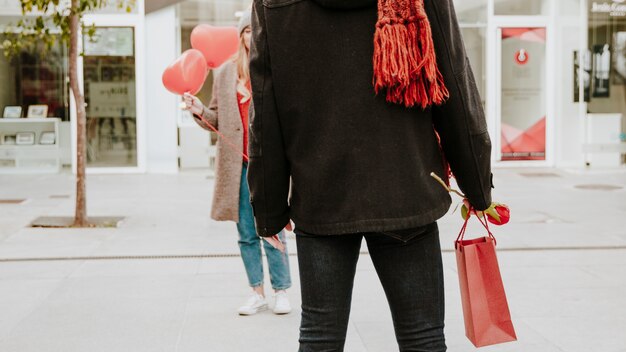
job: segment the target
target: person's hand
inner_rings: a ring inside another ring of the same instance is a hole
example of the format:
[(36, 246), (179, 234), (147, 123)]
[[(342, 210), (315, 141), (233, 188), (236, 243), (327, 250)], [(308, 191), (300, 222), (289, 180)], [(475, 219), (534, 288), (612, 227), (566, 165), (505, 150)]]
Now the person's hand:
[[(500, 203), (492, 202), (489, 208), (483, 211), (477, 211), (472, 207), (467, 199), (463, 199), (463, 206), (461, 211), (462, 217), (466, 220), (469, 215), (474, 214), (481, 218), (485, 217), (488, 221), (496, 225), (503, 225), (509, 222), (510, 218), (510, 211), (509, 207), (505, 204)], [(470, 213), (470, 209), (472, 209)]]
[(201, 100), (195, 96), (192, 95), (188, 93), (184, 93), (183, 97), (183, 101), (184, 105), (183, 110), (188, 110), (193, 114), (200, 116), (202, 116), (204, 111), (204, 106)]
[(285, 230), (289, 232), (293, 232), (293, 225), (291, 221), (291, 219), (287, 225), (286, 224)]
[[(272, 247), (284, 253), (285, 251), (285, 247), (278, 235), (275, 235), (271, 237), (264, 237), (263, 239), (269, 243)], [(291, 219), (285, 227), (285, 231), (293, 232), (293, 225), (291, 221)]]
[(463, 218), (463, 219), (467, 219), (468, 215), (474, 214), (475, 215), (480, 218), (481, 218), (485, 215), (483, 211), (476, 211), (474, 207), (472, 206), (467, 198), (463, 198), (463, 206), (461, 210), (461, 214)]
[(271, 237), (263, 237), (263, 240), (267, 241), (272, 247), (278, 250), (283, 253), (285, 252), (285, 247), (278, 235), (275, 235)]

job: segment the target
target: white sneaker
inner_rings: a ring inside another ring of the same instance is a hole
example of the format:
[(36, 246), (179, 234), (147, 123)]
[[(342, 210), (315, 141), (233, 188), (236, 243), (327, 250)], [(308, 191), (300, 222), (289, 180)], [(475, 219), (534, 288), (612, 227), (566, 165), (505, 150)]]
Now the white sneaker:
[(278, 291), (275, 295), (275, 305), (273, 311), (275, 314), (279, 314), (281, 315), (290, 313), (292, 309), (290, 304), (288, 298), (286, 291)]
[(238, 310), (239, 315), (253, 315), (261, 311), (267, 310), (268, 308), (267, 302), (264, 297), (257, 293), (253, 293), (243, 306), (241, 306)]

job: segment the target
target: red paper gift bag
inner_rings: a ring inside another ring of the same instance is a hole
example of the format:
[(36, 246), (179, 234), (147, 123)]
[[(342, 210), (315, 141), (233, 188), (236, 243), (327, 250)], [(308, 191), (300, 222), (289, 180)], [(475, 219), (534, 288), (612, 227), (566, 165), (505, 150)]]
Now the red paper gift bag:
[(513, 341), (517, 339), (511, 319), (507, 301), (498, 265), (495, 248), (496, 242), (495, 238), (489, 230), (487, 221), (479, 220), (487, 230), (488, 236), (480, 238), (465, 240), (464, 237), (468, 221), (471, 216), (468, 216), (455, 243), (455, 247), (466, 335), (473, 344), (479, 347)]

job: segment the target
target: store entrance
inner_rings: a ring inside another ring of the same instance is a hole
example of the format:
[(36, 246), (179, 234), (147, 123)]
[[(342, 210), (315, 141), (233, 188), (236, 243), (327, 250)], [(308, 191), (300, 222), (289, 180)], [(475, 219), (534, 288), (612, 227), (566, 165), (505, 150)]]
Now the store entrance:
[(131, 167), (137, 167), (137, 126), (135, 76), (134, 29), (130, 27), (97, 27), (93, 38), (84, 37), (85, 54), (83, 60), (85, 88), (85, 96), (87, 104), (87, 135), (88, 139), (87, 154), (88, 166), (92, 168)]
[(499, 123), (499, 141), (498, 151), (499, 161), (526, 161), (531, 160), (546, 161), (546, 124), (548, 108), (548, 93), (546, 81), (547, 73), (547, 39), (545, 27), (498, 27), (497, 32), (499, 71), (497, 95)]

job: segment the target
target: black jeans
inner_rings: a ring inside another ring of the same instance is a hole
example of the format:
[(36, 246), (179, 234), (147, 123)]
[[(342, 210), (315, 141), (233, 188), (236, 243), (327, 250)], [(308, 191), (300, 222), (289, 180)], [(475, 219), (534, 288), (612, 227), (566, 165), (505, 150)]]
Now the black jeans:
[(296, 229), (302, 300), (302, 318), (300, 330), (300, 352), (328, 352), (343, 351), (348, 324), (354, 278), (362, 240), (365, 236), (370, 255), (386, 295), (391, 311), (399, 350), (403, 352), (416, 351), (433, 352), (446, 351), (444, 332), (444, 300), (443, 271), (438, 228), (436, 222), (420, 228), (382, 233), (369, 233), (346, 235), (310, 235)]

